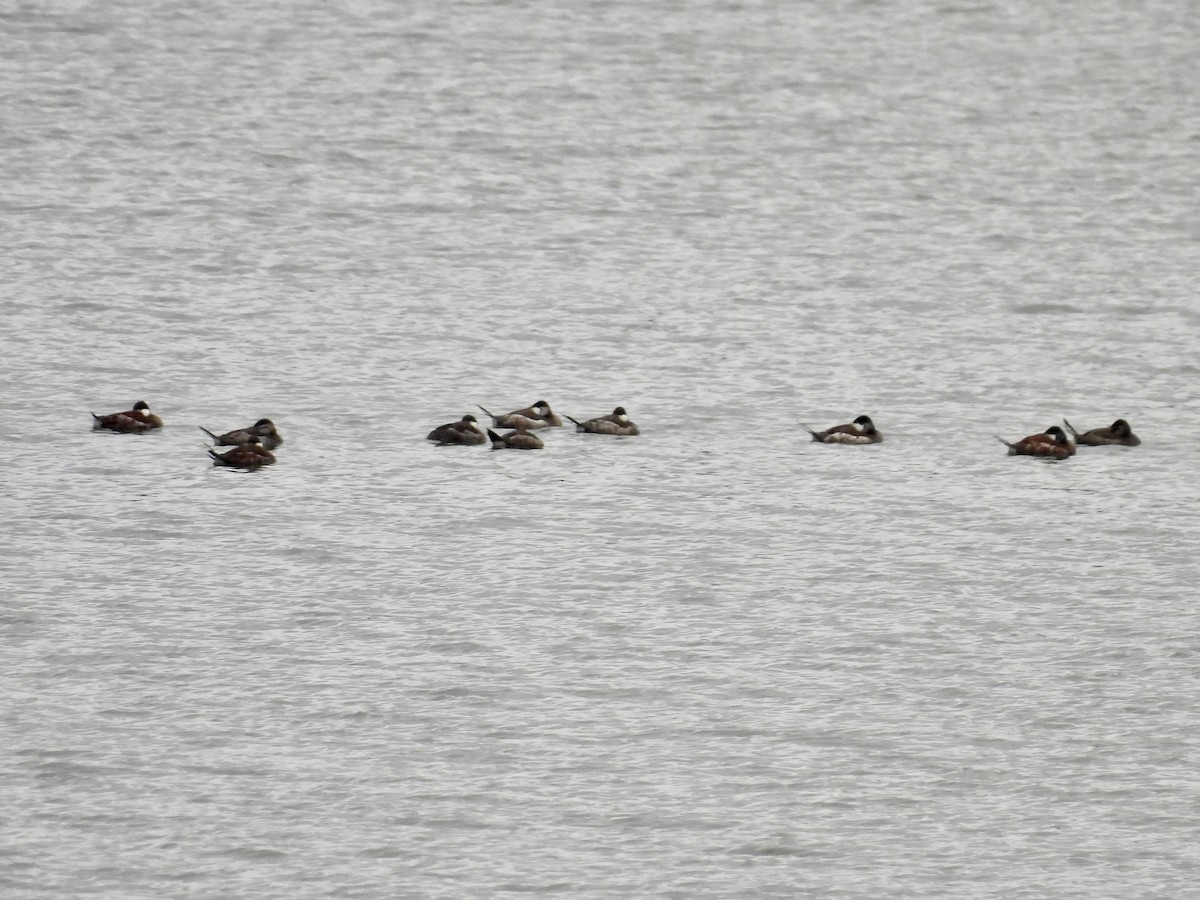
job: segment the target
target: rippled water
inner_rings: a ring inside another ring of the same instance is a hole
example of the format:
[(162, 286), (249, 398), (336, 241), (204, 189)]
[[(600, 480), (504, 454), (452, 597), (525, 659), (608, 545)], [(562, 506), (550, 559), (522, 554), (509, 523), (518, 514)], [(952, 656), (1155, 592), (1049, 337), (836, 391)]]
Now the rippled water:
[[(1, 12), (0, 164), (3, 495), (0, 887), (5, 897), (488, 897), (520, 892), (575, 897), (1184, 897), (1200, 881), (1197, 434), (1197, 19), (1183, 4), (867, 3), (147, 3), (12, 4)], [(540, 454), (428, 446), (424, 433), (471, 410), (522, 407), (541, 397), (577, 418), (625, 405), (644, 434), (620, 440), (556, 430)], [(1008, 457), (992, 434), (1018, 438), (1067, 417), (1084, 428), (1130, 418), (1143, 447), (1086, 449), (1064, 464)], [(209, 467), (197, 425), (227, 430), (268, 414), (286, 436), (276, 467), (250, 475)], [(88, 413), (122, 409), (145, 397), (168, 425), (148, 437), (90, 433)], [(868, 412), (888, 437), (877, 447), (820, 447), (804, 432)]]

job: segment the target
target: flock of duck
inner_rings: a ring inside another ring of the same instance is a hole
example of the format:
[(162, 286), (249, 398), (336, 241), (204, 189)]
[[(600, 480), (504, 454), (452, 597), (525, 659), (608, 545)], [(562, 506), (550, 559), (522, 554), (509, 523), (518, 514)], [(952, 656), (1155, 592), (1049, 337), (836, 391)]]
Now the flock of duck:
[[(514, 429), (506, 434), (500, 434), (490, 428), (481, 428), (475, 416), (471, 414), (464, 415), (461, 420), (436, 427), (426, 437), (440, 445), (478, 445), (490, 440), (494, 449), (542, 449), (545, 443), (532, 431), (563, 425), (562, 418), (553, 412), (547, 401), (539, 400), (530, 406), (502, 414), (495, 414), (483, 407), (479, 407), (492, 421), (493, 427)], [(618, 406), (609, 414), (582, 421), (566, 416), (576, 427), (576, 432), (622, 436), (634, 436), (639, 434), (638, 426), (630, 420), (623, 406)]]
[[(492, 421), (493, 428), (513, 429), (503, 434), (481, 427), (475, 415), (467, 414), (459, 420), (438, 426), (427, 435), (427, 439), (439, 445), (481, 445), (490, 440), (493, 449), (543, 449), (544, 443), (534, 431), (563, 425), (563, 421), (543, 399), (530, 406), (499, 415), (479, 407)], [(1009, 454), (1062, 459), (1075, 455), (1077, 446), (1125, 445), (1137, 447), (1141, 442), (1125, 419), (1118, 419), (1109, 426), (1080, 432), (1064, 419), (1063, 427), (1055, 425), (1014, 442), (996, 436), (1008, 449)], [(221, 453), (210, 447), (206, 448), (215, 465), (244, 469), (257, 469), (276, 461), (273, 451), (284, 442), (271, 419), (262, 418), (252, 425), (218, 435), (201, 426), (201, 430), (213, 440), (215, 446), (230, 446), (230, 450)], [(163, 419), (152, 413), (146, 401), (137, 401), (131, 410), (101, 416), (93, 413), (93, 429), (127, 433), (144, 433), (163, 427)], [(870, 444), (882, 442), (883, 436), (868, 415), (860, 415), (851, 422), (818, 431), (805, 426), (814, 441), (829, 444)], [(623, 406), (618, 406), (609, 414), (582, 421), (566, 416), (576, 427), (577, 432), (622, 436), (639, 435), (638, 426), (630, 420)]]
[[(1141, 442), (1125, 419), (1118, 419), (1108, 426), (1080, 432), (1064, 418), (1063, 426), (1052, 425), (1044, 431), (1027, 436), (1014, 443), (996, 435), (999, 441), (1009, 448), (1009, 455), (1021, 455), (1060, 459), (1065, 459), (1075, 455), (1077, 446), (1098, 446), (1111, 445), (1138, 446)], [(866, 444), (881, 442), (884, 436), (876, 428), (869, 416), (863, 415), (848, 424), (835, 426), (819, 432), (805, 426), (815, 441), (834, 444)]]
[[(543, 399), (530, 406), (499, 415), (480, 407), (491, 419), (495, 428), (513, 429), (503, 434), (481, 427), (474, 415), (468, 414), (457, 421), (438, 426), (427, 435), (427, 439), (439, 445), (479, 445), (491, 440), (493, 449), (542, 449), (545, 443), (533, 432), (539, 429), (563, 425), (563, 421)], [(276, 462), (274, 452), (284, 441), (271, 419), (261, 418), (252, 425), (218, 434), (200, 426), (200, 430), (210, 438), (215, 446), (227, 446), (233, 448), (223, 453), (206, 446), (214, 465), (244, 469), (257, 469)], [(146, 433), (163, 427), (163, 419), (152, 412), (147, 401), (138, 400), (130, 410), (103, 415), (93, 414), (93, 429), (135, 434)], [(619, 405), (609, 414), (582, 421), (566, 416), (579, 432), (623, 436), (639, 435), (639, 428), (629, 418), (624, 408)]]
[[(228, 446), (233, 448), (223, 453), (219, 453), (211, 447), (206, 448), (215, 465), (246, 469), (255, 469), (277, 462), (273, 452), (284, 440), (270, 419), (262, 418), (252, 425), (218, 435), (200, 426), (200, 430), (210, 437), (216, 446)], [(146, 433), (163, 427), (163, 420), (151, 411), (148, 404), (143, 400), (135, 403), (132, 409), (100, 416), (93, 412), (93, 430), (104, 430), (122, 433)]]

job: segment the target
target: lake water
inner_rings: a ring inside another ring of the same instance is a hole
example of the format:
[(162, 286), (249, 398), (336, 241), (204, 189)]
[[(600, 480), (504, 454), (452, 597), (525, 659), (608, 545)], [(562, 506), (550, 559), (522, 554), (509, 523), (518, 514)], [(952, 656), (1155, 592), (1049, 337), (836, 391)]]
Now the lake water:
[[(0, 892), (5, 898), (320, 897), (1180, 897), (1200, 891), (1200, 689), (1198, 461), (1200, 21), (1186, 4), (983, 2), (252, 2), (13, 2), (0, 7), (0, 226), (0, 436), (4, 450), (0, 626)], [(476, 408), (513, 409), (542, 398), (578, 419), (625, 405), (644, 433), (625, 440), (554, 430), (537, 454), (429, 446), (425, 433)], [(1125, 416), (1145, 441), (1140, 448), (1086, 448), (1063, 464), (1008, 456), (993, 435), (1016, 439), (1066, 418), (1087, 429)], [(286, 438), (275, 467), (252, 475), (209, 466), (198, 427), (237, 428), (269, 415)], [(91, 433), (89, 413), (123, 409), (145, 398), (168, 425), (147, 437)], [(822, 447), (803, 428), (847, 421), (868, 412), (888, 437), (877, 447)]]

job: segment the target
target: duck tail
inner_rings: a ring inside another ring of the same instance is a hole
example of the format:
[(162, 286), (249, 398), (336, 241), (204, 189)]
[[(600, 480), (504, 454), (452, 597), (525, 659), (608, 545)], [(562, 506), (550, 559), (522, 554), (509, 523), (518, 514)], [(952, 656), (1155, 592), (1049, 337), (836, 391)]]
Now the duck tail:
[(1063, 422), (1072, 437), (1078, 437), (1080, 433), (1064, 417)]
[(577, 426), (582, 427), (582, 423), (572, 417), (568, 415), (564, 417)]
[(216, 452), (213, 448), (206, 446), (207, 454), (218, 464), (224, 464), (225, 461), (221, 458), (220, 454)]
[(993, 435), (996, 439), (1002, 443), (1011, 450), (1014, 450), (1017, 446), (1013, 443), (1009, 442), (1003, 438), (997, 435)]
[(487, 434), (492, 443), (493, 448), (501, 447), (505, 447), (505, 441), (501, 436), (491, 429), (487, 429)]
[(200, 430), (214, 440), (214, 441), (219, 443), (219, 437), (207, 429), (202, 426), (198, 426)]
[(820, 441), (820, 433), (809, 426), (807, 424), (801, 423), (803, 428), (811, 435), (814, 441)]
[(497, 418), (495, 414), (492, 413), (487, 409), (481, 405), (477, 405), (479, 409), (480, 409), (487, 415), (494, 420)]

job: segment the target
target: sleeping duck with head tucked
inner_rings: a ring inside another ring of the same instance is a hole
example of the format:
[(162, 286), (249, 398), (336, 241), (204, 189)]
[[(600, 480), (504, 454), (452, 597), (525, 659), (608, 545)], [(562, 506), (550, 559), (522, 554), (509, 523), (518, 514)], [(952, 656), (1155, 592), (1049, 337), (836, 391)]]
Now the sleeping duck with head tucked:
[(552, 411), (548, 403), (544, 400), (539, 400), (531, 406), (502, 414), (495, 414), (480, 405), (479, 408), (492, 418), (494, 427), (508, 427), (515, 428), (522, 424), (530, 430), (563, 425), (562, 419)]
[(806, 425), (804, 426), (812, 436), (813, 441), (829, 444), (867, 444), (878, 443), (883, 440), (883, 435), (876, 428), (870, 417), (866, 415), (860, 415), (850, 423), (834, 426), (822, 431), (816, 431)]
[(256, 469), (276, 462), (276, 458), (264, 445), (261, 438), (257, 435), (253, 435), (244, 443), (236, 446), (224, 453), (219, 453), (211, 448), (206, 448), (213, 461), (212, 465), (246, 469)]
[(105, 430), (124, 433), (143, 433), (163, 427), (163, 422), (160, 417), (150, 412), (149, 404), (142, 400), (138, 400), (131, 410), (103, 415), (98, 415), (91, 413), (93, 417), (93, 430)]
[(576, 425), (576, 431), (582, 433), (604, 434), (609, 435), (634, 436), (640, 433), (637, 425), (630, 420), (623, 406), (617, 406), (611, 414), (597, 417), (581, 422), (570, 416), (565, 417)]
[(458, 421), (445, 424), (433, 429), (427, 436), (427, 440), (434, 441), (441, 445), (477, 445), (485, 443), (487, 439), (485, 433), (478, 424), (476, 417), (471, 414), (466, 414)]
[(1061, 427), (1056, 425), (1050, 427), (1044, 432), (1027, 436), (1016, 442), (1010, 442), (997, 435), (996, 437), (1009, 448), (1009, 455), (1025, 455), (1056, 459), (1066, 459), (1076, 454), (1076, 448)]
[(1082, 433), (1076, 430), (1067, 420), (1063, 420), (1065, 426), (1074, 438), (1077, 445), (1086, 446), (1120, 445), (1129, 446), (1140, 446), (1141, 440), (1132, 432), (1130, 424), (1124, 419), (1120, 418), (1107, 427), (1093, 429)]
[(544, 445), (542, 440), (536, 435), (529, 432), (527, 426), (522, 423), (518, 425), (514, 431), (501, 435), (490, 429), (487, 430), (487, 434), (491, 441), (493, 450), (498, 449), (517, 449), (524, 450), (543, 449)]
[(262, 418), (250, 426), (218, 435), (201, 426), (200, 430), (210, 437), (217, 446), (240, 446), (248, 444), (253, 437), (258, 437), (263, 445), (268, 450), (273, 450), (279, 447), (284, 441), (273, 423), (269, 418)]

